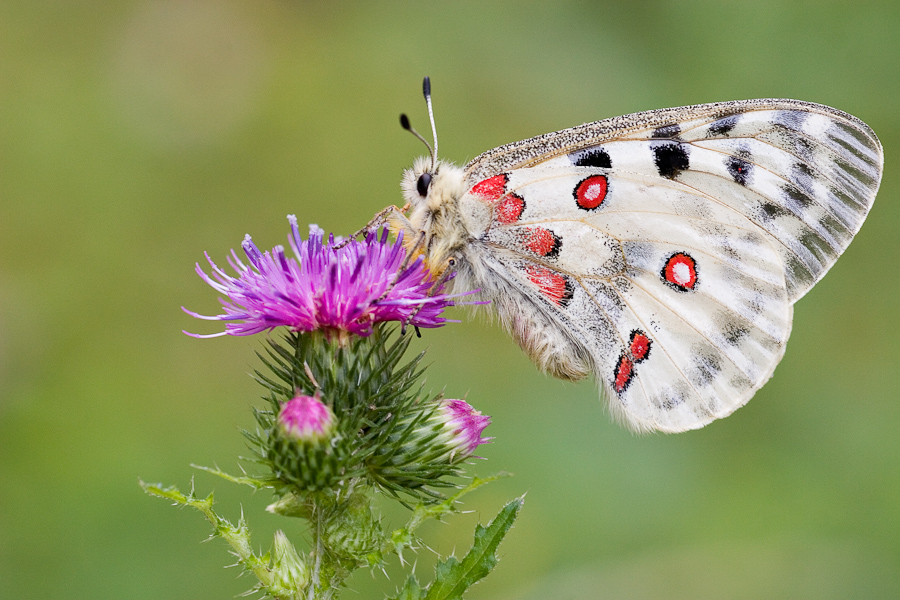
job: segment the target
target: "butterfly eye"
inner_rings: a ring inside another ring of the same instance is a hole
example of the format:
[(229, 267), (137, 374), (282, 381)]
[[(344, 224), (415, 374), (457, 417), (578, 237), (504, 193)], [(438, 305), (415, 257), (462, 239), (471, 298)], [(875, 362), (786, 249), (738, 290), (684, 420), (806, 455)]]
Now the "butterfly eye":
[(417, 190), (420, 196), (424, 197), (427, 195), (428, 189), (432, 180), (432, 175), (428, 172), (421, 174), (417, 181)]

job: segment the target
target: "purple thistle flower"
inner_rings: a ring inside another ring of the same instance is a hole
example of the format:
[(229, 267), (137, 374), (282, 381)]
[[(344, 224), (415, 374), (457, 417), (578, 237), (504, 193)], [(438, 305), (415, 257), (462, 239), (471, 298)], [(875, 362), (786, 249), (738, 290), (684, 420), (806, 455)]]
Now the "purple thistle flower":
[(227, 260), (238, 276), (234, 278), (221, 269), (205, 254), (213, 271), (208, 276), (197, 263), (196, 270), (202, 279), (228, 299), (220, 299), (225, 314), (206, 316), (182, 308), (190, 315), (200, 319), (227, 321), (224, 332), (206, 335), (186, 333), (195, 337), (205, 338), (226, 335), (251, 335), (283, 325), (300, 332), (321, 331), (345, 340), (348, 333), (363, 336), (371, 335), (375, 322), (394, 321), (423, 328), (438, 327), (449, 321), (440, 315), (457, 295), (442, 294), (443, 285), (433, 289), (435, 283), (420, 257), (401, 269), (408, 254), (402, 244), (402, 231), (394, 244), (388, 241), (388, 231), (370, 232), (364, 241), (351, 240), (337, 249), (333, 235), (325, 243), (323, 230), (315, 226), (310, 227), (309, 239), (302, 241), (295, 216), (288, 215), (292, 231), (288, 241), (296, 258), (285, 255), (283, 246), (277, 246), (270, 252), (261, 252), (247, 234), (242, 244), (250, 266), (244, 264), (233, 250)]
[(490, 417), (482, 414), (463, 400), (443, 400), (438, 409), (439, 418), (444, 422), (444, 429), (446, 433), (443, 442), (450, 448), (452, 453), (458, 452), (464, 455), (470, 455), (480, 445), (489, 442), (492, 438), (484, 438), (480, 435), (490, 423)]
[(314, 397), (299, 394), (283, 405), (278, 416), (279, 425), (287, 436), (299, 440), (311, 440), (324, 438), (330, 433), (334, 426), (334, 416), (330, 408), (319, 399), (318, 394)]

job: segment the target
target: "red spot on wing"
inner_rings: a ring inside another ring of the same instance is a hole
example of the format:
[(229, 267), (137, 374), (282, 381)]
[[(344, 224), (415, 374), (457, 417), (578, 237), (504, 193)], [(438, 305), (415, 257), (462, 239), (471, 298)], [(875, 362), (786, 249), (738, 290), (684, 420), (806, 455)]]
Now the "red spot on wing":
[(629, 346), (621, 355), (617, 364), (614, 375), (613, 386), (616, 392), (620, 394), (626, 390), (636, 374), (635, 369), (636, 364), (640, 363), (648, 358), (651, 349), (652, 341), (646, 333), (640, 330), (636, 329), (631, 332)]
[(695, 287), (697, 283), (697, 267), (696, 262), (689, 254), (682, 252), (678, 252), (669, 257), (666, 261), (662, 270), (661, 275), (665, 282), (675, 289), (681, 291), (692, 291)]
[(646, 359), (649, 355), (651, 344), (650, 338), (643, 332), (639, 330), (634, 330), (631, 334), (631, 340), (629, 349), (635, 363), (638, 363)]
[(559, 252), (561, 245), (561, 240), (551, 231), (542, 227), (529, 227), (525, 229), (526, 235), (524, 244), (527, 249), (542, 257), (555, 257)]
[(474, 194), (480, 196), (488, 201), (497, 201), (505, 192), (506, 186), (508, 182), (508, 178), (506, 174), (500, 174), (481, 181), (473, 186), (470, 191)]
[(634, 375), (634, 364), (630, 358), (624, 354), (620, 358), (616, 370), (613, 385), (616, 392), (621, 393), (625, 391), (630, 383)]
[(573, 291), (571, 286), (566, 277), (545, 267), (529, 264), (525, 269), (528, 279), (538, 287), (545, 297), (555, 304), (561, 306), (565, 306), (572, 297)]
[(605, 175), (593, 175), (579, 182), (575, 188), (573, 194), (578, 207), (585, 210), (592, 210), (597, 208), (602, 204), (606, 197), (608, 190), (608, 181)]
[(495, 206), (495, 220), (501, 224), (511, 224), (516, 222), (520, 219), (525, 207), (525, 203), (524, 199), (517, 195), (513, 194), (508, 194)]

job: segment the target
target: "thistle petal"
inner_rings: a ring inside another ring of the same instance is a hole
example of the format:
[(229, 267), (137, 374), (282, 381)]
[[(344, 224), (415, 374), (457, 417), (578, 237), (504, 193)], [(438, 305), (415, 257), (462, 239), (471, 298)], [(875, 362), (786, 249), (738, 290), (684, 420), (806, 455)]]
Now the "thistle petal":
[(333, 234), (325, 242), (325, 232), (313, 224), (306, 240), (301, 239), (295, 215), (288, 215), (291, 231), (288, 241), (295, 257), (286, 256), (284, 246), (276, 246), (270, 251), (261, 251), (247, 234), (241, 245), (249, 264), (242, 262), (233, 250), (227, 261), (237, 275), (233, 277), (220, 268), (206, 255), (212, 272), (208, 274), (197, 264), (198, 275), (225, 298), (220, 299), (224, 314), (206, 316), (184, 309), (186, 313), (199, 319), (225, 321), (225, 331), (208, 336), (189, 334), (198, 337), (216, 337), (220, 335), (250, 335), (282, 326), (301, 332), (322, 331), (369, 336), (377, 322), (395, 321), (421, 328), (441, 327), (448, 320), (441, 316), (444, 308), (455, 304), (454, 298), (469, 294), (444, 294), (442, 285), (435, 287), (435, 282), (422, 260), (418, 259), (402, 268), (406, 255), (401, 236), (392, 244), (385, 231), (371, 231), (363, 241), (351, 240), (337, 248)]

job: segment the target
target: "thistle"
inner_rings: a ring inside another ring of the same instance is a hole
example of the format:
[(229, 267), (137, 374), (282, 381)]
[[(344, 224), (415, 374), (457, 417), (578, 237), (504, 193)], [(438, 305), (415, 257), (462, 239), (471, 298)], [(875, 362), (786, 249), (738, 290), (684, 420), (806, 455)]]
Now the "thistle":
[[(308, 522), (309, 553), (299, 553), (280, 530), (276, 535), (272, 552), (259, 557), (250, 550), (249, 531), (243, 520), (236, 528), (213, 512), (211, 498), (202, 499), (160, 486), (143, 485), (148, 492), (201, 510), (236, 553), (242, 565), (257, 577), (259, 590), (275, 598), (330, 598), (355, 568), (381, 567), (390, 555), (420, 546), (414, 531), (425, 520), (454, 512), (458, 497), (492, 479), (477, 479), (462, 487), (472, 453), (489, 439), (481, 435), (491, 420), (463, 401), (424, 394), (422, 354), (404, 360), (411, 338), (406, 328), (435, 328), (450, 322), (442, 312), (466, 294), (446, 295), (420, 259), (408, 256), (401, 235), (391, 242), (387, 231), (370, 231), (363, 240), (337, 240), (313, 225), (306, 240), (301, 238), (295, 217), (289, 216), (291, 257), (281, 245), (263, 253), (247, 235), (242, 243), (246, 264), (233, 251), (227, 262), (236, 274), (231, 276), (209, 259), (210, 275), (197, 266), (198, 275), (222, 295), (223, 314), (207, 316), (183, 309), (195, 318), (225, 322), (224, 331), (194, 337), (242, 336), (279, 329), (280, 334), (266, 337), (266, 349), (258, 354), (264, 366), (254, 375), (265, 390), (264, 405), (253, 409), (257, 428), (245, 431), (257, 473), (236, 477), (215, 469), (203, 469), (229, 480), (271, 490), (275, 498), (268, 511)], [(509, 503), (490, 527), (478, 529), (471, 559), (480, 575), (472, 580), (471, 572), (438, 568), (435, 585), (463, 590), (488, 572), (496, 561), (494, 550), (511, 526), (522, 499)], [(371, 502), (377, 491), (385, 492), (409, 507), (418, 503), (408, 525), (389, 532)], [(424, 595), (429, 588), (414, 585)]]

